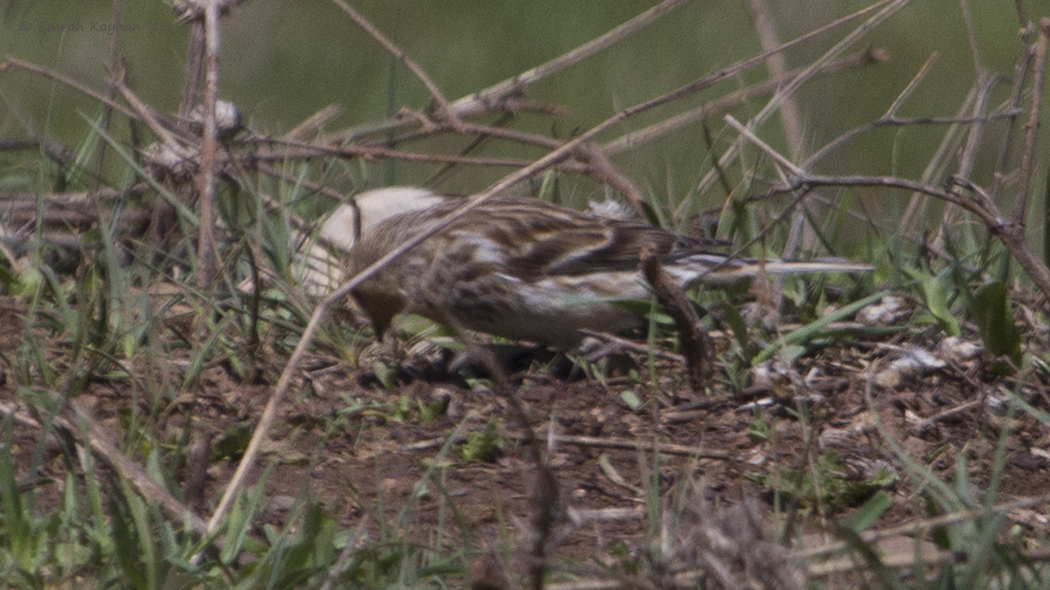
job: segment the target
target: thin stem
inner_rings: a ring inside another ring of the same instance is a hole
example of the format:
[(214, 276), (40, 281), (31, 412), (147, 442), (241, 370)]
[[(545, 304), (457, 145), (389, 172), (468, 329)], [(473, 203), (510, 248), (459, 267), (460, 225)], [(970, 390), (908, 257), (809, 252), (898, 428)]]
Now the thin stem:
[(204, 19), (206, 55), (205, 92), (203, 105), (204, 117), (204, 131), (200, 157), (201, 167), (198, 178), (199, 210), (200, 220), (197, 257), (198, 288), (207, 293), (212, 289), (217, 262), (213, 208), (216, 185), (216, 159), (218, 136), (215, 111), (217, 102), (219, 71), (219, 0), (208, 0), (204, 10)]
[(331, 0), (338, 6), (360, 27), (364, 30), (378, 42), (390, 53), (406, 66), (422, 83), (431, 95), (438, 107), (439, 111), (448, 124), (454, 125), (458, 118), (451, 108), (448, 102), (441, 91), (425, 72), (403, 51), (360, 13), (347, 4), (344, 0)]
[(1038, 131), (1047, 58), (1047, 47), (1050, 36), (1050, 17), (1042, 17), (1039, 24), (1039, 36), (1036, 43), (1035, 60), (1033, 74), (1031, 106), (1028, 120), (1025, 126), (1027, 130), (1019, 173), (1020, 179), (1016, 198), (1014, 202), (1013, 221), (1018, 224), (1024, 224), (1033, 171)]

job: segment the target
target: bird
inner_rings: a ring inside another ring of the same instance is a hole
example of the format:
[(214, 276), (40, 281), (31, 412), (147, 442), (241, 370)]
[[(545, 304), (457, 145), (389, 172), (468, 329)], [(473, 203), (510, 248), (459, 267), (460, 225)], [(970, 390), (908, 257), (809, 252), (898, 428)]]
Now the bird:
[[(645, 320), (617, 302), (650, 299), (651, 291), (639, 269), (639, 257), (646, 246), (654, 248), (664, 269), (683, 290), (699, 285), (724, 285), (759, 276), (796, 273), (851, 273), (872, 271), (872, 265), (836, 259), (803, 261), (736, 258), (713, 251), (719, 242), (680, 234), (637, 221), (576, 210), (534, 198), (499, 196), (487, 199), (372, 275), (350, 292), (350, 297), (369, 319), (378, 338), (383, 338), (396, 315), (408, 312), (453, 327), (570, 351), (582, 341), (581, 330), (615, 333), (643, 325)], [(388, 191), (357, 195), (359, 210), (378, 216), (361, 225), (362, 231), (346, 249), (343, 277), (351, 278), (415, 235), (441, 223), (462, 205), (459, 199), (440, 198), (424, 189)], [(323, 231), (333, 234), (347, 231), (346, 222), (332, 216)]]
[[(412, 210), (425, 208), (448, 202), (447, 198), (439, 196), (428, 190), (414, 187), (387, 187), (360, 192), (354, 199), (354, 205), (341, 204), (335, 208), (323, 222), (316, 234), (292, 230), (289, 237), (289, 247), (293, 254), (292, 274), (298, 284), (302, 286), (304, 293), (313, 298), (322, 298), (336, 290), (344, 279), (343, 258), (351, 251), (359, 235), (376, 223), (396, 214)], [(240, 288), (248, 293), (252, 290), (252, 285), (247, 279)]]

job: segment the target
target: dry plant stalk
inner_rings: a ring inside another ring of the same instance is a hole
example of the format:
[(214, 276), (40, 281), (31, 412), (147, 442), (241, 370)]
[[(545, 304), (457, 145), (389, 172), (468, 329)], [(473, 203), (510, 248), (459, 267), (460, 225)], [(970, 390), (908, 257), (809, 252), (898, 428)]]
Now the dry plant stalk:
[(205, 90), (203, 103), (204, 123), (200, 160), (200, 172), (198, 177), (199, 213), (200, 217), (197, 268), (197, 285), (205, 293), (210, 292), (213, 286), (218, 259), (215, 234), (214, 203), (216, 184), (216, 157), (218, 149), (218, 131), (216, 123), (216, 106), (218, 98), (219, 64), (219, 0), (210, 0), (205, 4), (204, 17), (206, 60)]
[(711, 373), (714, 356), (711, 344), (689, 299), (662, 267), (655, 247), (651, 244), (645, 244), (640, 257), (640, 266), (647, 281), (651, 285), (660, 304), (672, 317), (676, 327), (690, 382), (694, 391), (702, 390)]

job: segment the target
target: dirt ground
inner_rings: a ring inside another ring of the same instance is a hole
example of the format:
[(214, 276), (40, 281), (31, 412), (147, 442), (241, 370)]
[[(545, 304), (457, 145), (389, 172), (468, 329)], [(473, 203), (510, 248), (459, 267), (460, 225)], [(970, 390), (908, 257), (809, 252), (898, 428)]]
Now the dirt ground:
[[(883, 527), (923, 517), (921, 497), (927, 487), (902, 460), (901, 453), (949, 481), (955, 481), (958, 462), (978, 490), (991, 479), (1000, 439), (1007, 453), (999, 501), (1050, 491), (1049, 429), (1024, 412), (1008, 415), (1005, 390), (1017, 391), (1033, 405), (1050, 411), (1044, 375), (1029, 374), (1019, 389), (1014, 378), (997, 376), (986, 353), (953, 354), (937, 348), (944, 336), (933, 329), (904, 330), (877, 340), (850, 337), (800, 358), (793, 369), (767, 379), (752, 377), (743, 388), (731, 387), (720, 365), (706, 392), (689, 392), (680, 366), (662, 361), (657, 368), (657, 385), (624, 377), (564, 380), (539, 367), (515, 376), (515, 394), (546, 449), (560, 488), (566, 556), (608, 555), (618, 547), (638, 548), (645, 532), (646, 482), (656, 481), (663, 499), (669, 503), (678, 482), (695, 481), (711, 509), (737, 504), (747, 496), (769, 509), (802, 506), (806, 528), (845, 517), (877, 489), (891, 492), (894, 504), (875, 526)], [(402, 527), (405, 538), (433, 539), (436, 530), (455, 531), (447, 543), (464, 543), (463, 533), (475, 548), (503, 547), (505, 538), (521, 539), (528, 527), (535, 476), (520, 423), (506, 396), (495, 394), (484, 381), (472, 388), (462, 379), (432, 380), (405, 378), (385, 389), (371, 371), (315, 355), (281, 405), (263, 462), (269, 464), (262, 521), (281, 526), (298, 500), (318, 501), (345, 528), (354, 528), (367, 516), (373, 530), (380, 521)], [(197, 392), (165, 404), (156, 420), (155, 441), (177, 441), (187, 432), (210, 433), (210, 457), (198, 513), (206, 519), (237, 465), (236, 461), (272, 390), (272, 383), (245, 384), (220, 365), (207, 370)], [(124, 418), (132, 401), (128, 380), (98, 377), (77, 400), (130, 451)], [(22, 347), (24, 302), (7, 298), (0, 307), (0, 345), (5, 365), (0, 402), (25, 405), (11, 370)], [(35, 498), (43, 510), (57, 496), (65, 467), (56, 442), (46, 447)], [(492, 422), (501, 448), (481, 460), (461, 457), (462, 444), (441, 448), (453, 433), (481, 432)], [(841, 461), (815, 469), (834, 473), (821, 483), (821, 500), (802, 486), (776, 482), (785, 468), (807, 472), (834, 451)], [(40, 432), (16, 425), (16, 474), (27, 479)], [(938, 360), (912, 373), (886, 373), (892, 363), (916, 350), (927, 351)], [(623, 393), (632, 392), (644, 405), (632, 410)], [(144, 400), (138, 400), (145, 417), (155, 410)], [(190, 477), (179, 468), (179, 484)], [(637, 357), (644, 376), (646, 359)]]

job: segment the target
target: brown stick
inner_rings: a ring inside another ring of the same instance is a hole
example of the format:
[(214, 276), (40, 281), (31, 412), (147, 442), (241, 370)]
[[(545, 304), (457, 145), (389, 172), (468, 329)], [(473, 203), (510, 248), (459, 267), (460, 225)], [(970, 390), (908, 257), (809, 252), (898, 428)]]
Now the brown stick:
[(710, 375), (713, 358), (712, 348), (705, 332), (700, 325), (700, 321), (691, 303), (682, 290), (663, 269), (655, 244), (648, 243), (643, 246), (640, 263), (647, 281), (652, 287), (660, 304), (672, 317), (679, 335), (679, 339), (691, 384), (694, 390), (700, 390)]
[[(114, 0), (111, 18), (111, 25), (109, 67), (111, 73), (115, 74), (120, 68), (120, 55), (119, 51), (120, 31), (119, 25), (123, 11), (123, 0)], [(98, 146), (90, 187), (88, 192), (93, 194), (99, 190), (101, 177), (104, 169), (108, 143), (102, 140)], [(112, 107), (105, 106), (99, 123), (99, 127), (104, 133), (109, 131), (113, 111)], [(108, 87), (106, 96), (112, 103), (118, 93), (116, 86), (111, 82)]]
[[(644, 144), (660, 138), (682, 128), (714, 117), (757, 97), (770, 94), (799, 74), (803, 70), (794, 70), (782, 76), (758, 83), (730, 93), (706, 103), (701, 106), (671, 117), (638, 130), (627, 133), (602, 145), (600, 150), (609, 157), (639, 147)], [(819, 75), (829, 75), (860, 66), (883, 62), (889, 59), (888, 54), (883, 50), (869, 49), (830, 63), (819, 71)]]
[(366, 18), (350, 6), (343, 0), (331, 0), (338, 6), (360, 27), (370, 35), (401, 62), (421, 81), (433, 98), (445, 123), (455, 128), (458, 118), (451, 108), (448, 102), (439, 88), (420, 67)]
[(1050, 17), (1042, 17), (1039, 23), (1039, 35), (1036, 43), (1034, 68), (1033, 73), (1031, 106), (1028, 119), (1025, 125), (1026, 133), (1024, 148), (1019, 172), (1020, 180), (1016, 197), (1014, 201), (1013, 221), (1017, 224), (1024, 225), (1036, 151), (1036, 141), (1038, 133), (1047, 58), (1047, 47), (1050, 36)]
[(1015, 63), (1014, 67), (1010, 97), (1006, 102), (1005, 110), (1013, 111), (1013, 115), (1008, 118), (1005, 130), (1000, 141), (1000, 147), (993, 174), (993, 183), (988, 192), (994, 201), (999, 202), (998, 197), (1005, 183), (1006, 175), (1006, 166), (1009, 161), (1018, 119), (1023, 112), (1019, 106), (1023, 98), (1025, 82), (1034, 58), (1034, 44), (1030, 43), (1035, 31), (1030, 21), (1027, 26), (1023, 26), (1020, 33), (1023, 50), (1022, 54)]
[[(776, 50), (763, 52), (752, 58), (764, 61), (768, 56), (815, 37), (850, 22), (854, 19), (875, 12), (865, 21), (827, 51), (818, 59), (779, 89), (774, 97), (759, 112), (749, 119), (749, 128), (755, 129), (765, 122), (785, 99), (790, 96), (803, 84), (816, 75), (841, 54), (847, 46), (857, 41), (876, 26), (907, 4), (908, 0), (884, 0), (818, 28), (780, 46)], [(738, 140), (720, 156), (713, 170), (709, 171), (700, 182), (697, 190), (701, 193), (705, 192), (718, 181), (722, 170), (727, 169), (738, 156), (742, 144)]]
[[(510, 100), (530, 86), (591, 56), (651, 24), (676, 8), (684, 4), (689, 0), (665, 0), (656, 6), (599, 37), (547, 62), (487, 88), (454, 101), (449, 108), (461, 119), (479, 116), (495, 109), (504, 108)], [(403, 130), (416, 127), (417, 123), (410, 119), (398, 118), (353, 128), (337, 133), (333, 139), (340, 144), (360, 137), (388, 133), (395, 130)]]
[(204, 131), (201, 150), (200, 171), (198, 177), (199, 211), (200, 220), (197, 259), (198, 287), (206, 293), (210, 292), (213, 285), (217, 262), (213, 207), (216, 185), (216, 159), (218, 140), (218, 132), (215, 117), (218, 90), (219, 68), (219, 13), (218, 0), (209, 0), (205, 6), (204, 17), (206, 56), (206, 74), (205, 95), (203, 104), (204, 118)]
[(0, 72), (4, 72), (13, 67), (47, 77), (76, 90), (133, 119), (139, 118), (136, 114), (125, 106), (109, 99), (104, 95), (73, 79), (45, 67), (23, 61), (11, 56), (6, 56), (4, 60), (0, 65)]

